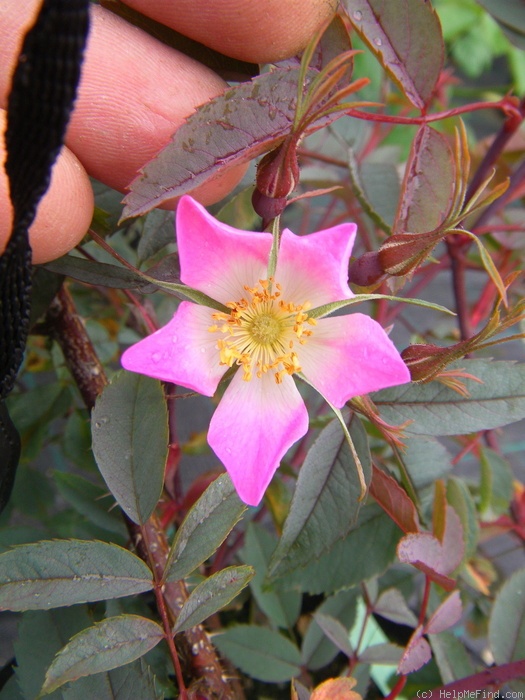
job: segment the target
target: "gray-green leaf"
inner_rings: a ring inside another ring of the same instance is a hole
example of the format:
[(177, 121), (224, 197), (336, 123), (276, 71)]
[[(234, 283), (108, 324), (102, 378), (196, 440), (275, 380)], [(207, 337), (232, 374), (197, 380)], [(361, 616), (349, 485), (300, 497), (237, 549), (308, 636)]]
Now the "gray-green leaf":
[(122, 666), (139, 658), (159, 643), (164, 635), (162, 628), (156, 623), (146, 618), (134, 615), (123, 615), (106, 619), (76, 634), (57, 655), (48, 670), (41, 694), (48, 694), (69, 681)]
[(300, 674), (300, 653), (296, 646), (290, 641), (279, 633), (266, 628), (253, 625), (237, 625), (220, 634), (213, 637), (213, 641), (220, 651), (242, 670), (252, 677), (263, 681), (276, 683), (287, 681)]
[(525, 417), (525, 363), (520, 364), (508, 361), (474, 360), (463, 360), (453, 365), (480, 379), (482, 383), (467, 379), (463, 380), (470, 394), (467, 398), (461, 395), (437, 381), (426, 384), (411, 384), (383, 390), (372, 395), (373, 401), (380, 410), (381, 415), (388, 423), (399, 424), (408, 420), (413, 421), (406, 429), (407, 433), (440, 436), (465, 434), (481, 430), (497, 428), (519, 420)]
[[(525, 569), (521, 569), (515, 573), (507, 580), (499, 591), (493, 606), (489, 624), (489, 642), (496, 664), (504, 664), (525, 659)], [(525, 691), (525, 681), (513, 681), (511, 685), (514, 690)]]
[(136, 523), (143, 524), (153, 512), (161, 494), (163, 483), (168, 441), (167, 409), (161, 384), (156, 380), (141, 375), (123, 371), (117, 374), (98, 399), (92, 414), (93, 451), (99, 468), (110, 490), (126, 514)]
[(267, 574), (269, 561), (277, 543), (276, 536), (258, 523), (250, 522), (245, 533), (245, 544), (241, 553), (242, 561), (254, 567), (256, 576), (250, 581), (250, 588), (259, 607), (274, 624), (285, 629), (290, 629), (295, 624), (300, 613), (302, 596), (298, 590), (287, 591), (275, 590), (270, 586), (265, 585), (265, 579)]
[(226, 605), (230, 603), (249, 582), (255, 573), (251, 566), (232, 566), (213, 574), (194, 589), (184, 604), (177, 619), (174, 629), (174, 633), (184, 631), (199, 624)]
[[(318, 559), (334, 542), (346, 536), (355, 523), (360, 505), (361, 488), (354, 459), (339, 423), (333, 420), (324, 428), (309, 451), (300, 471), (289, 514), (285, 523), (282, 536), (270, 562), (269, 571), (272, 577), (280, 575), (284, 572), (305, 565), (314, 559)], [(371, 476), (371, 463), (366, 433), (356, 415), (352, 414), (348, 427), (368, 483)]]
[(152, 589), (153, 585), (151, 571), (140, 559), (130, 552), (116, 545), (93, 541), (69, 540), (55, 540), (19, 546), (0, 555), (0, 609), (19, 610), (43, 609), (133, 595)]
[(239, 498), (228, 475), (224, 474), (217, 478), (206, 490), (191, 509), (178, 530), (166, 564), (165, 575), (165, 581), (176, 581), (182, 579), (213, 554), (227, 536), (246, 510), (246, 506)]

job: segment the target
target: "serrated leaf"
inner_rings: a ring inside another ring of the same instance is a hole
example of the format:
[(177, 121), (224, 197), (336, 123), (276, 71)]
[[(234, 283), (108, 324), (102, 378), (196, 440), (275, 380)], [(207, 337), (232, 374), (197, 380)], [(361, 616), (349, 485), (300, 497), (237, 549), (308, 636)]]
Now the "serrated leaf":
[[(311, 594), (330, 593), (345, 587), (356, 585), (374, 576), (382, 574), (394, 560), (396, 555), (396, 546), (401, 533), (397, 526), (376, 504), (363, 507), (360, 512), (357, 527), (351, 531), (346, 538), (335, 543), (328, 553), (303, 568), (290, 573), (286, 578), (286, 586), (294, 585)], [(369, 542), (374, 542), (374, 547), (370, 549)], [(282, 583), (279, 578), (277, 584)]]
[(134, 615), (121, 615), (116, 617), (108, 618), (82, 631), (73, 637), (57, 655), (46, 673), (46, 677), (41, 693), (47, 695), (69, 681), (122, 666), (141, 657), (160, 642), (165, 637), (162, 628), (156, 623), (146, 618)]
[(400, 87), (409, 100), (417, 107), (421, 109), (430, 101), (442, 68), (444, 56), (444, 48), (439, 20), (431, 5), (423, 0), (401, 0), (394, 3), (389, 0), (344, 0), (343, 4), (353, 25), (361, 37), (378, 58), (389, 75)]
[(250, 582), (250, 587), (258, 606), (273, 623), (282, 628), (289, 629), (295, 624), (300, 613), (302, 597), (299, 591), (289, 591), (273, 590), (264, 584), (270, 559), (277, 543), (277, 538), (260, 524), (251, 521), (246, 529), (243, 549), (241, 553), (241, 557), (243, 562), (252, 566), (255, 570), (255, 576)]
[(394, 225), (394, 233), (401, 234), (405, 233), (422, 234), (434, 231), (441, 225), (448, 215), (454, 198), (456, 171), (453, 151), (448, 141), (443, 135), (427, 125), (422, 125), (418, 131), (413, 141), (402, 186), (402, 192)]
[(163, 210), (153, 210), (146, 216), (142, 229), (137, 251), (139, 261), (144, 261), (154, 255), (167, 245), (175, 241), (175, 233), (174, 212)]
[(480, 379), (481, 384), (469, 379), (463, 380), (471, 396), (461, 396), (453, 390), (436, 381), (425, 384), (411, 384), (384, 390), (371, 395), (375, 404), (380, 410), (382, 418), (393, 425), (407, 421), (414, 421), (406, 428), (406, 432), (414, 434), (440, 436), (465, 434), (481, 430), (499, 427), (519, 420), (525, 417), (525, 363), (519, 364), (512, 362), (484, 360), (463, 360), (453, 365)]
[(417, 627), (417, 618), (407, 605), (400, 591), (394, 588), (390, 588), (383, 592), (373, 606), (373, 612), (389, 620), (399, 624), (413, 627)]
[(146, 281), (138, 274), (134, 273), (127, 268), (111, 264), (86, 259), (73, 255), (67, 255), (45, 264), (45, 269), (58, 274), (64, 275), (88, 284), (120, 289), (136, 289), (144, 291), (151, 287), (150, 283)]
[(342, 625), (340, 621), (328, 615), (319, 612), (315, 612), (313, 617), (328, 639), (342, 652), (349, 658), (351, 658), (353, 654), (353, 650), (349, 641), (349, 631)]
[[(319, 557), (336, 541), (346, 536), (356, 520), (360, 505), (361, 487), (355, 462), (340, 425), (337, 421), (332, 421), (320, 434), (310, 449), (301, 468), (289, 513), (284, 525), (283, 533), (269, 565), (270, 576), (279, 576), (285, 571), (302, 566)], [(352, 414), (348, 425), (351, 436), (365, 474), (366, 482), (370, 481), (371, 462), (366, 433), (356, 415)]]
[(433, 437), (421, 436), (406, 440), (406, 448), (402, 455), (402, 460), (417, 491), (433, 484), (436, 480), (445, 476), (452, 470), (452, 456), (445, 446)]
[(153, 589), (152, 573), (143, 561), (130, 552), (116, 545), (93, 541), (69, 540), (56, 540), (18, 546), (0, 556), (0, 609), (19, 610), (45, 609), (136, 594)]
[(382, 643), (367, 647), (359, 656), (359, 661), (363, 663), (372, 664), (376, 664), (395, 665), (399, 664), (403, 654), (403, 648), (391, 643)]
[(155, 687), (155, 679), (151, 670), (142, 657), (136, 661), (119, 668), (114, 669), (110, 671), (81, 678), (61, 690), (63, 700), (109, 700), (155, 700), (163, 700), (164, 694)]
[[(45, 674), (55, 655), (64, 645), (70, 637), (93, 623), (86, 606), (79, 605), (61, 609), (30, 611), (23, 613), (18, 628), (18, 637), (15, 643), (15, 651), (17, 663), (15, 671), (16, 678), (26, 700), (33, 700), (37, 698), (45, 678)], [(54, 693), (49, 700), (62, 700), (61, 693)]]
[(176, 581), (185, 577), (204, 561), (211, 556), (225, 539), (246, 510), (246, 505), (240, 500), (228, 475), (224, 474), (217, 478), (206, 490), (190, 510), (178, 530), (167, 560), (164, 577), (165, 581)]
[(415, 631), (406, 648), (399, 663), (397, 670), (397, 674), (408, 674), (417, 670), (427, 663), (431, 657), (431, 648), (427, 641), (422, 637), (423, 627), (418, 627)]
[(181, 632), (197, 625), (230, 603), (249, 582), (255, 573), (251, 566), (231, 566), (214, 574), (198, 585), (192, 592), (183, 605), (173, 629), (174, 633)]
[(278, 633), (267, 628), (254, 625), (237, 625), (220, 634), (213, 636), (213, 641), (221, 653), (228, 657), (232, 663), (248, 675), (262, 681), (274, 683), (288, 681), (301, 673), (299, 650), (290, 640)]
[(456, 590), (449, 595), (439, 606), (425, 625), (425, 632), (428, 634), (436, 634), (445, 631), (457, 623), (461, 617), (462, 613), (462, 605), (459, 591)]
[[(314, 616), (304, 636), (301, 651), (302, 664), (312, 671), (318, 670), (328, 665), (335, 657), (338, 652), (337, 648), (322, 631)], [(338, 620), (347, 629), (351, 629), (355, 621), (356, 611), (357, 589), (342, 591), (326, 599), (317, 609), (315, 614), (329, 616)]]
[(136, 523), (143, 524), (152, 513), (161, 495), (167, 456), (168, 434), (167, 408), (161, 383), (148, 377), (121, 370), (98, 398), (92, 413), (93, 452), (99, 468), (111, 492), (128, 517)]
[(430, 636), (429, 640), (435, 660), (438, 666), (443, 683), (447, 684), (459, 679), (466, 678), (475, 673), (475, 668), (470, 656), (462, 640), (455, 636), (453, 632), (443, 632), (438, 634), (434, 634)]
[(383, 509), (401, 529), (404, 533), (413, 532), (418, 532), (420, 528), (419, 524), (419, 520), (416, 508), (403, 488), (399, 485), (395, 479), (373, 465), (373, 478), (370, 487), (370, 493)]
[(272, 71), (228, 90), (218, 97), (201, 106), (175, 133), (170, 143), (151, 161), (142, 169), (142, 173), (130, 184), (130, 192), (126, 197), (123, 218), (143, 214), (169, 199), (180, 196), (201, 185), (226, 167), (248, 161), (278, 145), (290, 131), (295, 113), (299, 68)]
[(446, 522), (444, 535), (442, 543), (437, 537), (429, 533), (408, 534), (400, 540), (397, 551), (400, 562), (409, 563), (421, 570), (436, 582), (447, 590), (451, 590), (454, 586), (454, 580), (447, 576), (458, 567), (464, 557), (465, 547), (463, 537), (463, 531), (459, 517), (451, 507), (446, 506)]

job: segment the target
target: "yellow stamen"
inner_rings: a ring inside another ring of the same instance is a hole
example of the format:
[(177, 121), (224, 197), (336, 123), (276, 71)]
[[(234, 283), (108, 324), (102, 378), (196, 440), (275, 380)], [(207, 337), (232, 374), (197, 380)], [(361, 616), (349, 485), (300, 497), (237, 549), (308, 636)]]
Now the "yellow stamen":
[(231, 313), (215, 312), (210, 316), (215, 323), (209, 327), (209, 331), (222, 333), (225, 337), (218, 340), (217, 347), (220, 353), (220, 363), (230, 367), (235, 364), (242, 367), (244, 381), (250, 381), (254, 375), (259, 378), (268, 371), (274, 371), (276, 384), (282, 383), (284, 376), (302, 371), (297, 353), (293, 350), (295, 340), (302, 346), (312, 334), (311, 330), (305, 328), (305, 324), (315, 326), (317, 322), (306, 313), (312, 305), (308, 302), (299, 305), (281, 300), (281, 285), (271, 279), (262, 280), (254, 287), (244, 286), (244, 290), (250, 295), (250, 299), (242, 298), (236, 302), (229, 302), (225, 305)]

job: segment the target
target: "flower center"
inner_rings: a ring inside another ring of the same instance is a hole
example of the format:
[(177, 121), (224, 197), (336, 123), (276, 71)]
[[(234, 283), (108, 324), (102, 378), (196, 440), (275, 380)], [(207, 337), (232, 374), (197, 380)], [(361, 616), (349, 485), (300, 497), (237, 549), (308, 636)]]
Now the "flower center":
[(296, 350), (296, 344), (303, 345), (312, 332), (307, 326), (316, 326), (316, 319), (309, 318), (306, 310), (311, 307), (309, 302), (298, 305), (281, 299), (281, 287), (271, 279), (260, 280), (257, 287), (244, 287), (250, 298), (227, 303), (230, 313), (214, 312), (211, 317), (216, 323), (209, 327), (210, 332), (220, 332), (224, 337), (218, 340), (217, 347), (220, 352), (220, 363), (231, 367), (235, 364), (243, 367), (243, 380), (250, 381), (254, 374), (259, 378), (268, 371), (274, 371), (276, 383), (281, 383), (286, 373), (290, 375), (301, 370)]

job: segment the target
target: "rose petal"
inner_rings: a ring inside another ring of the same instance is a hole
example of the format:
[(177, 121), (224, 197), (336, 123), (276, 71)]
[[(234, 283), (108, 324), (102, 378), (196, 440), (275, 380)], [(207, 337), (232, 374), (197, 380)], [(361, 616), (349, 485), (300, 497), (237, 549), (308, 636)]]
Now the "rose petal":
[(281, 284), (283, 300), (299, 304), (309, 301), (315, 307), (326, 303), (354, 297), (348, 286), (348, 264), (356, 233), (356, 225), (351, 222), (304, 236), (297, 236), (286, 228), (282, 234), (275, 280)]
[(383, 329), (377, 322), (365, 315), (357, 314), (321, 319), (313, 329), (313, 334), (298, 351), (299, 361), (304, 375), (320, 393), (339, 409), (351, 398), (381, 389), (409, 382), (410, 374), (398, 351)]
[(219, 364), (219, 352), (216, 347), (217, 341), (216, 334), (210, 333), (208, 329), (213, 323), (212, 309), (187, 302), (182, 302), (172, 320), (165, 326), (126, 350), (122, 355), (121, 362), (125, 369), (183, 386), (208, 396), (213, 395), (222, 376), (228, 368)]
[(183, 196), (177, 206), (177, 239), (180, 261), (182, 282), (205, 293), (214, 299), (222, 303), (240, 300), (245, 294), (244, 285), (255, 286), (259, 279), (265, 278), (272, 238), (271, 234), (241, 231), (218, 221), (189, 196)]
[(308, 415), (303, 401), (291, 377), (285, 376), (282, 384), (277, 384), (271, 372), (247, 382), (242, 379), (240, 370), (234, 377), (212, 418), (208, 434), (208, 442), (226, 468), (241, 499), (249, 505), (258, 505), (283, 456), (292, 444), (302, 437), (308, 430)]

